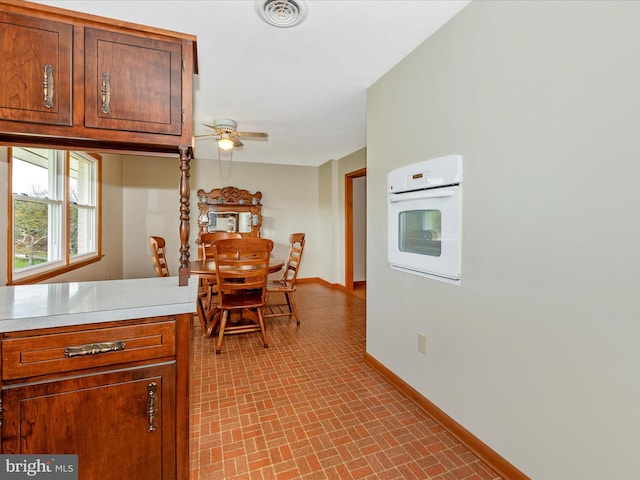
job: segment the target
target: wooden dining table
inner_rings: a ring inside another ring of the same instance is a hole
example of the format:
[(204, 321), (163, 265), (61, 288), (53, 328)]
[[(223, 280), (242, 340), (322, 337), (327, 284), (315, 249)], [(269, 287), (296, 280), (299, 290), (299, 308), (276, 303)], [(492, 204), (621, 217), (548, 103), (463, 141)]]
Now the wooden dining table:
[[(204, 260), (198, 260), (190, 262), (190, 273), (198, 275), (216, 275), (215, 259), (206, 259)], [(284, 260), (281, 259), (271, 258), (269, 262), (269, 274), (276, 273), (281, 270), (284, 266)]]
[[(210, 284), (206, 277), (216, 277), (216, 265), (214, 259), (204, 259), (190, 262), (190, 274), (201, 276), (201, 284), (198, 290), (196, 302), (197, 312), (201, 319), (201, 323), (203, 330), (203, 335), (207, 337), (212, 337), (219, 322), (221, 314), (220, 310), (211, 306), (212, 293)], [(285, 260), (274, 258), (270, 258), (269, 265), (269, 274), (278, 273), (284, 266)]]

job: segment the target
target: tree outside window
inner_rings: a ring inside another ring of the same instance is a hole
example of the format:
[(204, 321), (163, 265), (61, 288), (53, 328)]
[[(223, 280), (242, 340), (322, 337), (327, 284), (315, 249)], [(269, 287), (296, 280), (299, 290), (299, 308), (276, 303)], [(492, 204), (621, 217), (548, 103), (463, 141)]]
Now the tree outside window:
[(38, 148), (12, 147), (10, 158), (10, 175), (12, 186), (12, 217), (10, 225), (12, 229), (13, 245), (11, 254), (12, 276), (10, 283), (19, 283), (22, 279), (46, 278), (68, 270), (89, 260), (99, 258), (99, 224), (100, 158), (81, 152), (71, 152)]

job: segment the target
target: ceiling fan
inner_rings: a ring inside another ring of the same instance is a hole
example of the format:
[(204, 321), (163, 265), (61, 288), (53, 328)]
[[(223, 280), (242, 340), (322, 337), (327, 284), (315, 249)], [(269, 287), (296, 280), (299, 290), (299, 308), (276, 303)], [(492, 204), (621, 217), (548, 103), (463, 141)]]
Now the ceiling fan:
[(243, 146), (243, 144), (238, 137), (247, 138), (268, 138), (268, 134), (263, 132), (237, 132), (237, 122), (231, 119), (224, 118), (214, 119), (213, 125), (204, 124), (205, 126), (215, 131), (213, 133), (195, 136), (198, 137), (206, 137), (210, 136), (218, 139), (218, 147), (223, 150), (230, 150), (234, 148)]

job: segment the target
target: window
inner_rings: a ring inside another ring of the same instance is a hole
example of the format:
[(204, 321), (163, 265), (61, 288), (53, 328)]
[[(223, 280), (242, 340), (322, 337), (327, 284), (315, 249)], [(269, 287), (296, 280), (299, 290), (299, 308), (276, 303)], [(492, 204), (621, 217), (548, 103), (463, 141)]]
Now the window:
[(12, 201), (10, 225), (12, 242), (10, 254), (10, 284), (35, 282), (51, 277), (98, 260), (101, 256), (100, 245), (100, 157), (82, 152), (25, 147), (14, 147), (9, 150), (9, 163)]

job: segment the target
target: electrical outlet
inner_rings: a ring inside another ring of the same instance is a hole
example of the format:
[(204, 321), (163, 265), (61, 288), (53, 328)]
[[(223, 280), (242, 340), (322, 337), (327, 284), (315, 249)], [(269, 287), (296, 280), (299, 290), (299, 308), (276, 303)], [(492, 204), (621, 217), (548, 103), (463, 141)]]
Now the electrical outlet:
[(417, 335), (418, 345), (417, 343), (418, 349), (418, 351), (423, 354), (426, 354), (427, 344), (427, 339), (426, 335), (418, 331)]

